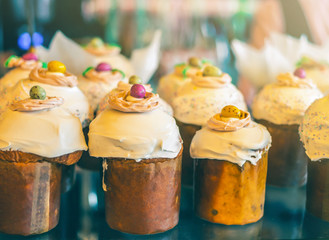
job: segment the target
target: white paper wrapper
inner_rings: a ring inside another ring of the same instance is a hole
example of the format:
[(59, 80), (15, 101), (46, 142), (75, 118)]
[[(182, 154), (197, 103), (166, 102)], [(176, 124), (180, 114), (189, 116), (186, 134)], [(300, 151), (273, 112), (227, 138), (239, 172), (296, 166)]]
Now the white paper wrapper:
[(96, 66), (99, 62), (104, 61), (110, 63), (113, 68), (117, 68), (123, 71), (128, 77), (134, 74), (138, 75), (145, 83), (147, 83), (158, 67), (159, 63), (160, 55), (161, 35), (161, 31), (157, 30), (152, 41), (148, 47), (134, 50), (132, 53), (132, 59), (130, 60), (122, 55), (113, 56), (104, 58), (97, 57), (85, 51), (79, 44), (68, 38), (60, 31), (56, 32), (50, 44), (49, 49), (42, 47), (37, 47), (37, 53), (42, 61), (48, 62), (52, 60), (57, 60), (63, 62), (71, 73), (79, 76), (88, 66)]
[(317, 61), (325, 61), (329, 62), (329, 54), (327, 54), (329, 50), (329, 43), (323, 46), (319, 46), (309, 43), (306, 37), (302, 36), (298, 39), (294, 38), (290, 36), (277, 33), (272, 33), (270, 37), (266, 40), (263, 48), (259, 50), (252, 47), (245, 43), (238, 40), (233, 40), (232, 45), (232, 49), (236, 57), (236, 66), (240, 74), (252, 82), (256, 88), (260, 88), (267, 84), (275, 81), (276, 77), (279, 73), (294, 71), (297, 62), (304, 56), (310, 57)]

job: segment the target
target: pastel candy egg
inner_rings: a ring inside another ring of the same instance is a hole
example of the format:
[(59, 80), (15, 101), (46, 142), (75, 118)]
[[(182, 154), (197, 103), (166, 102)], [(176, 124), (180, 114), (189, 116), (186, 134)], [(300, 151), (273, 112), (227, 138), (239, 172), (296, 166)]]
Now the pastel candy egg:
[(48, 64), (48, 71), (53, 72), (65, 73), (66, 71), (66, 66), (62, 63), (58, 61), (50, 61)]
[(129, 84), (142, 84), (142, 81), (138, 76), (134, 75), (130, 77), (129, 80)]
[(137, 98), (144, 98), (146, 94), (146, 91), (143, 85), (139, 84), (135, 84), (131, 87), (130, 94), (131, 96)]
[(232, 105), (228, 105), (224, 107), (221, 111), (221, 117), (232, 118), (240, 118), (242, 114), (241, 113), (240, 109), (239, 109), (236, 107)]
[(220, 69), (214, 66), (206, 66), (203, 71), (203, 76), (208, 76), (213, 77), (220, 76), (222, 73)]
[(112, 69), (112, 68), (108, 63), (102, 62), (103, 63), (99, 63), (96, 67), (95, 70), (99, 72), (107, 71), (111, 71)]
[(36, 54), (32, 53), (27, 53), (23, 55), (22, 58), (24, 60), (31, 60), (38, 61), (38, 56), (37, 58)]
[(37, 99), (44, 100), (46, 97), (46, 91), (41, 87), (37, 85), (33, 86), (30, 90), (30, 98), (33, 99)]

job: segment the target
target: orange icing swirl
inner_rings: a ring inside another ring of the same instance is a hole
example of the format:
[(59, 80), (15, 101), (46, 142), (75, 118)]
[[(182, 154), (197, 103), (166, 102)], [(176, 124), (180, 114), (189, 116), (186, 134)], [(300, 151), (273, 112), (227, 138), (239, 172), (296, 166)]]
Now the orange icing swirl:
[(64, 99), (60, 97), (46, 97), (46, 99), (44, 100), (27, 98), (27, 99), (16, 101), (13, 102), (9, 107), (12, 111), (29, 112), (39, 111), (44, 110), (48, 110), (54, 108), (63, 104), (64, 103)]
[(189, 77), (189, 78), (194, 76), (199, 70), (200, 72), (200, 69), (199, 68), (191, 67), (187, 65), (179, 65), (181, 66), (176, 66), (174, 69), (175, 74), (180, 76), (184, 76), (183, 72), (186, 68), (186, 76)]
[(244, 127), (249, 125), (251, 121), (250, 114), (241, 110), (239, 110), (243, 113), (241, 118), (227, 118), (223, 117), (218, 113), (213, 116), (208, 120), (207, 125), (210, 129), (217, 131), (226, 132), (236, 131)]
[(19, 67), (24, 70), (31, 70), (36, 67), (42, 67), (42, 63), (40, 61), (30, 60), (25, 60), (22, 58), (14, 57), (16, 58), (13, 58), (9, 61), (8, 66), (9, 68), (18, 67)]
[(225, 86), (230, 83), (232, 79), (231, 78), (228, 74), (224, 73), (217, 77), (207, 76), (202, 76), (202, 72), (198, 72), (192, 79), (192, 83), (196, 85), (197, 86), (204, 88), (221, 88)]
[(29, 76), (31, 80), (42, 83), (56, 86), (60, 86), (73, 87), (77, 86), (78, 82), (77, 78), (76, 76), (72, 74), (67, 72), (63, 75), (57, 74), (47, 74), (47, 69), (41, 68), (34, 68), (31, 72)]
[(285, 86), (298, 88), (309, 89), (315, 89), (316, 87), (317, 86), (313, 83), (312, 79), (306, 78), (300, 78), (290, 73), (282, 73), (277, 76), (277, 84), (281, 86)]
[(103, 82), (108, 83), (113, 81), (117, 81), (122, 79), (122, 75), (120, 72), (116, 71), (112, 72), (113, 71), (105, 71), (99, 72), (94, 69), (90, 69), (85, 75), (86, 78), (92, 81), (99, 82)]
[(94, 47), (90, 45), (87, 45), (85, 48), (86, 51), (93, 55), (98, 56), (106, 56), (104, 55), (113, 56), (119, 54), (121, 49), (120, 48), (115, 46), (111, 46), (104, 44), (104, 46), (100, 47)]
[(144, 98), (140, 100), (134, 101), (130, 101), (126, 100), (127, 96), (131, 95), (130, 94), (130, 91), (120, 91), (118, 92), (112, 92), (110, 93), (108, 102), (110, 107), (114, 109), (118, 110), (122, 112), (147, 112), (155, 109), (160, 106), (159, 105), (159, 98), (158, 94), (155, 94), (151, 92), (146, 92), (146, 94)]

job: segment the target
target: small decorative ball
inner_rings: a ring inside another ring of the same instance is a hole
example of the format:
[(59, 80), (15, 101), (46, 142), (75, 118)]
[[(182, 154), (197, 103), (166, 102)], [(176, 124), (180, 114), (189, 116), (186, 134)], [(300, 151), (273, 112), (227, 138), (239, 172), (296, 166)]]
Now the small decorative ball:
[(201, 68), (202, 66), (202, 62), (199, 58), (195, 57), (191, 57), (190, 59), (189, 57), (188, 64), (191, 66)]
[(137, 98), (144, 98), (146, 94), (146, 91), (143, 85), (139, 84), (135, 84), (131, 87), (130, 94), (131, 96)]
[(23, 55), (22, 58), (22, 59), (27, 60), (31, 60), (38, 61), (38, 57), (33, 53), (27, 53)]
[(33, 86), (30, 90), (30, 98), (33, 99), (38, 99), (42, 100), (46, 99), (46, 91), (41, 87), (37, 85)]
[(48, 64), (48, 71), (53, 72), (65, 73), (66, 71), (66, 66), (62, 63), (58, 61), (50, 61)]
[(221, 111), (221, 115), (222, 117), (233, 118), (240, 118), (242, 114), (240, 110), (236, 107), (232, 105), (228, 105), (224, 107)]
[(203, 76), (214, 76), (212, 77), (220, 76), (222, 73), (220, 69), (214, 66), (206, 66), (203, 71)]
[(138, 76), (134, 75), (130, 77), (129, 80), (129, 84), (142, 84), (142, 81)]
[(104, 44), (103, 40), (101, 38), (97, 37), (96, 37), (92, 39), (90, 43), (91, 43), (92, 46), (97, 48), (98, 47), (102, 47)]
[(103, 63), (99, 63), (96, 67), (95, 70), (99, 72), (107, 71), (111, 71), (112, 69), (112, 68), (108, 63), (102, 62)]
[(294, 75), (298, 77), (304, 79), (302, 78), (306, 78), (306, 73), (304, 69), (302, 68), (298, 68), (294, 71)]

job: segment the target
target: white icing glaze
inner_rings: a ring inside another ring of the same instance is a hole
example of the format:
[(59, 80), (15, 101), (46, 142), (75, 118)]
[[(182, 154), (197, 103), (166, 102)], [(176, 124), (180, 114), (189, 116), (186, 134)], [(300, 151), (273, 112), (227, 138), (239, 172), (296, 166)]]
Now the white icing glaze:
[(313, 101), (317, 99), (322, 97), (322, 93), (316, 88), (313, 89), (283, 86), (276, 83), (272, 83), (264, 87), (258, 94), (255, 98), (253, 103), (252, 110), (253, 115), (255, 119), (261, 119), (269, 121), (275, 124), (291, 125), (295, 124), (299, 125), (302, 118), (306, 110)]
[(80, 150), (87, 150), (87, 148), (79, 119), (74, 116), (63, 108), (57, 107), (48, 111), (24, 112), (14, 111), (8, 110), (3, 113), (0, 119), (0, 148), (2, 151), (13, 150), (36, 154), (37, 155), (50, 158), (61, 156), (67, 154)]
[(78, 87), (66, 87), (50, 85), (32, 81), (28, 79), (25, 79), (20, 81), (14, 86), (12, 88), (8, 89), (7, 93), (4, 97), (0, 99), (0, 107), (1, 105), (0, 113), (6, 110), (9, 104), (14, 100), (20, 100), (24, 99), (29, 98), (29, 93), (31, 86), (38, 85), (45, 89), (47, 96), (55, 96), (64, 98), (64, 103), (61, 107), (66, 109), (76, 116), (80, 119), (81, 123), (91, 120), (89, 104), (87, 99), (85, 95), (81, 91)]
[(242, 166), (246, 161), (250, 161), (254, 165), (256, 165), (258, 160), (262, 157), (263, 149), (267, 151), (271, 143), (271, 136), (265, 127), (252, 121), (248, 126), (242, 128), (236, 131), (224, 132), (213, 130), (207, 127), (203, 127), (201, 130), (197, 131), (191, 142), (190, 153), (192, 158), (206, 159), (225, 160)]
[(182, 86), (185, 82), (191, 80), (190, 78), (185, 78), (182, 76), (178, 75), (174, 73), (171, 73), (171, 74), (164, 76), (159, 80), (159, 84), (157, 90), (157, 91), (162, 99), (163, 98), (167, 103), (172, 104), (172, 102), (176, 94), (177, 89)]
[(7, 93), (8, 89), (9, 88), (13, 87), (18, 82), (23, 79), (28, 78), (31, 71), (32, 70), (24, 70), (20, 68), (17, 68), (13, 69), (4, 75), (0, 80), (0, 96)]
[(109, 157), (134, 159), (139, 162), (141, 159), (158, 158), (173, 158), (177, 156), (181, 148), (181, 141), (178, 129), (174, 119), (166, 113), (158, 109), (149, 112), (141, 113), (125, 113), (110, 109), (106, 109), (97, 116), (91, 123), (89, 129), (89, 151), (91, 156), (98, 157)]
[(229, 105), (233, 105), (245, 111), (247, 110), (246, 103), (245, 105), (244, 99), (240, 91), (237, 90), (235, 86), (230, 83), (220, 88), (202, 88), (195, 85), (190, 81), (187, 81), (182, 87), (178, 89), (177, 93), (177, 97), (174, 98), (173, 103), (174, 114), (175, 118), (184, 123), (189, 124), (199, 125), (200, 126), (205, 125), (209, 118), (220, 111), (224, 106)]
[(329, 95), (324, 97), (313, 102), (310, 107), (306, 111), (301, 123), (299, 130), (300, 138), (303, 143), (306, 150), (306, 153), (312, 161), (317, 161), (324, 158), (328, 159), (329, 157), (329, 103)]
[(305, 69), (306, 75), (307, 77), (312, 79), (322, 93), (326, 95), (327, 94), (329, 93), (329, 68), (322, 69), (312, 68), (307, 68)]
[(98, 105), (105, 96), (112, 90), (117, 87), (118, 82), (121, 81), (128, 82), (127, 78), (120, 80), (120, 79), (109, 82), (93, 81), (89, 80), (83, 76), (79, 76), (78, 78), (79, 82), (78, 86), (82, 91), (88, 99), (88, 101), (94, 113), (94, 111), (96, 111)]

